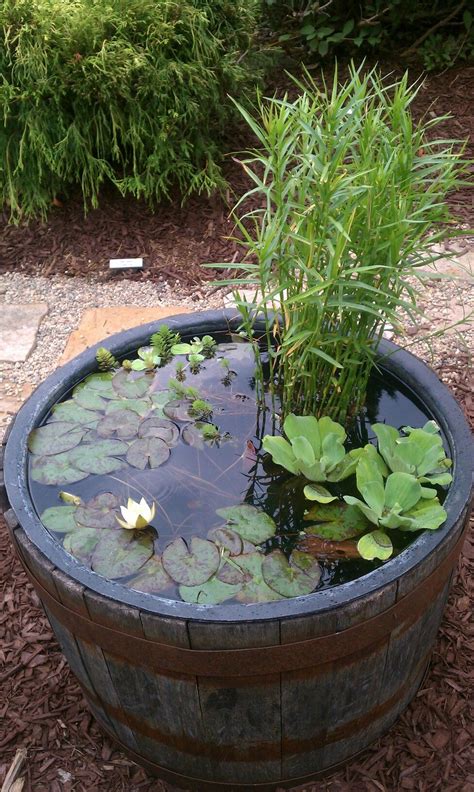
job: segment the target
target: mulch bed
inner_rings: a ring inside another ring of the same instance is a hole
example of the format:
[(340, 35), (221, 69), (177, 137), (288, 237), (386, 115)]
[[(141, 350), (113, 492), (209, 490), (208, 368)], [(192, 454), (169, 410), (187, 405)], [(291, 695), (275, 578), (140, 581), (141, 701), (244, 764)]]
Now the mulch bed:
[[(3, 606), (0, 615), (0, 785), (19, 747), (27, 749), (24, 792), (165, 792), (172, 788), (156, 780), (150, 780), (143, 771), (127, 759), (101, 732), (88, 712), (80, 690), (61, 653), (33, 590), (12, 550), (4, 523), (0, 521), (0, 563)], [(415, 699), (388, 734), (348, 765), (325, 780), (299, 788), (301, 792), (394, 792), (402, 790), (421, 792), (474, 792), (474, 727), (472, 707), (474, 673), (472, 663), (474, 636), (472, 613), (474, 602), (474, 531), (471, 525), (433, 654), (429, 671)], [(474, 407), (472, 375), (462, 360), (456, 369), (443, 366), (443, 373), (474, 427)]]
[[(181, 290), (191, 292), (203, 281), (213, 280), (223, 274), (202, 267), (205, 262), (241, 261), (242, 253), (237, 244), (228, 238), (233, 232), (233, 224), (229, 217), (230, 208), (248, 186), (241, 169), (229, 154), (224, 165), (224, 173), (229, 183), (229, 190), (226, 196), (194, 196), (182, 207), (178, 195), (172, 202), (160, 204), (153, 212), (142, 203), (131, 198), (123, 199), (113, 190), (105, 190), (101, 197), (101, 206), (85, 215), (81, 196), (62, 197), (52, 209), (46, 223), (35, 221), (16, 227), (8, 224), (8, 213), (0, 214), (0, 271), (14, 271), (38, 275), (64, 274), (70, 276), (92, 276), (101, 280), (123, 277), (156, 281), (178, 282)], [(439, 133), (449, 138), (470, 139), (465, 155), (474, 158), (474, 114), (471, 102), (474, 66), (464, 66), (426, 77), (413, 106), (414, 116), (453, 114), (439, 128)], [(466, 188), (451, 195), (450, 202), (454, 213), (462, 223), (470, 225), (474, 222), (474, 189)], [(129, 270), (110, 273), (109, 264), (110, 258), (144, 257), (144, 269), (140, 272)], [(245, 139), (246, 131), (239, 128), (234, 131), (228, 150), (242, 150), (252, 142)], [(401, 74), (398, 65), (384, 64), (384, 72)], [(286, 90), (290, 83), (276, 85), (275, 90)], [(420, 74), (413, 70), (412, 79), (416, 79)]]

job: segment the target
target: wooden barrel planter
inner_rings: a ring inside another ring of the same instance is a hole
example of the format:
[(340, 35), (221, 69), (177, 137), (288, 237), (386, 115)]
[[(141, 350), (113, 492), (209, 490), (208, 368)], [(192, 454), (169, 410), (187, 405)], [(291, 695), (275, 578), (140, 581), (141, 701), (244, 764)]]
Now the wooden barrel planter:
[[(472, 481), (472, 452), (469, 428), (456, 402), (430, 369), (412, 356), (387, 342), (380, 351), (393, 353), (382, 364), (389, 374), (403, 381), (423, 403), (441, 427), (454, 462), (454, 479), (444, 504), (449, 516), (441, 529), (421, 535), (408, 549), (375, 571), (355, 581), (303, 597), (268, 603), (202, 606), (141, 594), (102, 578), (77, 563), (52, 538), (39, 522), (28, 494), (26, 463), (26, 437), (64, 393), (95, 368), (94, 347), (49, 377), (21, 409), (14, 424), (5, 450), (4, 473), (8, 508), (5, 515), (15, 547), (42, 602), (59, 643), (99, 724), (129, 755), (149, 771), (182, 788), (236, 790), (297, 785), (325, 773), (356, 754), (389, 729), (414, 696), (424, 676), (444, 608), (468, 518)], [(185, 336), (225, 333), (234, 320), (230, 314), (211, 312), (165, 320)], [(142, 344), (156, 328), (156, 323), (116, 335), (106, 342), (115, 356), (124, 356)]]

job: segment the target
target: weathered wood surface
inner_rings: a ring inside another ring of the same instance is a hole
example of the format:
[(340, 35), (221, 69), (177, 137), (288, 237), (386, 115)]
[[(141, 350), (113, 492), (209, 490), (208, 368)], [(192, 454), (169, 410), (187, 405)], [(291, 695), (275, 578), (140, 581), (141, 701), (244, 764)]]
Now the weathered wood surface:
[[(124, 633), (124, 647), (119, 657), (74, 634), (73, 626), (66, 627), (49, 611), (49, 620), (73, 671), (81, 683), (94, 715), (107, 731), (140, 757), (183, 777), (182, 786), (190, 785), (185, 779), (197, 779), (194, 786), (200, 790), (218, 782), (226, 789), (266, 783), (271, 790), (283, 782), (315, 774), (354, 755), (387, 730), (413, 697), (423, 677), (449, 590), (450, 574), (446, 573), (443, 585), (422, 613), (397, 624), (368, 648), (358, 652), (345, 651), (344, 656), (330, 662), (315, 662), (313, 667), (277, 674), (270, 665), (266, 674), (226, 679), (216, 675), (196, 676), (190, 674), (156, 671), (146, 661), (133, 663), (126, 657), (127, 635), (187, 649), (228, 651), (295, 643), (309, 639), (336, 634), (358, 624), (363, 631), (368, 620), (383, 613), (423, 581), (414, 573), (346, 606), (330, 609), (323, 614), (237, 625), (161, 617), (109, 599), (87, 589), (56, 568), (29, 542), (21, 528), (13, 526), (14, 538), (25, 565), (47, 591), (66, 607), (95, 623)], [(423, 578), (444, 559), (456, 541), (457, 535), (425, 565)]]

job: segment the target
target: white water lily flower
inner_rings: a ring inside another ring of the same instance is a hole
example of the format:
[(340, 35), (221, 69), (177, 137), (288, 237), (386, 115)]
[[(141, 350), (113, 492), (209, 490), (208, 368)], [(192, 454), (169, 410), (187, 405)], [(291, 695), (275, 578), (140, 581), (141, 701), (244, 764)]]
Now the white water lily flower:
[(124, 521), (117, 517), (116, 518), (119, 524), (124, 528), (130, 530), (139, 530), (148, 526), (155, 516), (155, 503), (149, 506), (143, 497), (138, 503), (131, 498), (128, 499), (127, 506), (120, 507)]

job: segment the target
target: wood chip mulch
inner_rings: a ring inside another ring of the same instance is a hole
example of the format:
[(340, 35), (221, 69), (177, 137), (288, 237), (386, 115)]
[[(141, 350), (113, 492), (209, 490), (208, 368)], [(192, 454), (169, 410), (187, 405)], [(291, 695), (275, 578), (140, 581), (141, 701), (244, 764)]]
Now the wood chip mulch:
[[(163, 792), (172, 788), (156, 780), (151, 780), (103, 735), (88, 712), (80, 690), (61, 653), (34, 592), (12, 550), (4, 522), (0, 521), (0, 691), (0, 785), (4, 780), (19, 748), (27, 751), (22, 773), (25, 782), (23, 792)], [(299, 788), (300, 792), (397, 792), (402, 789), (423, 792), (474, 792), (473, 654), (474, 650), (474, 522), (465, 544), (428, 673), (415, 699), (390, 732), (352, 762), (325, 780)], [(448, 381), (474, 427), (472, 376), (462, 364), (456, 371), (443, 370), (443, 378)]]

